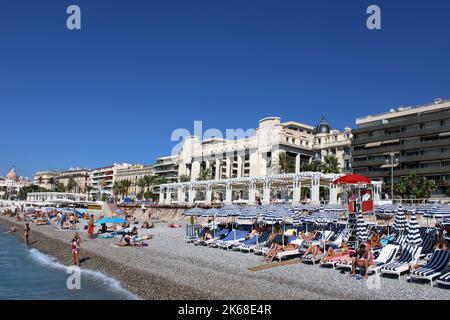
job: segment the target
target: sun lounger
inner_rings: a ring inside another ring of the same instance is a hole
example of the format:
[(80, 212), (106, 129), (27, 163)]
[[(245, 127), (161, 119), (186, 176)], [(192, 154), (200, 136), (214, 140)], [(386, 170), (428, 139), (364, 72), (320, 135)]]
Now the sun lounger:
[(348, 253), (340, 256), (334, 257), (326, 261), (323, 261), (323, 259), (320, 263), (320, 266), (331, 266), (333, 269), (336, 268), (337, 264), (342, 263), (343, 263), (350, 257), (350, 253)]
[(436, 283), (447, 286), (450, 286), (450, 272), (447, 273), (439, 277), (436, 281)]
[(210, 245), (224, 237), (229, 233), (229, 230), (227, 229), (221, 229), (217, 231), (216, 231), (214, 235), (214, 238), (212, 239), (207, 240), (199, 239), (195, 241), (194, 240), (194, 245), (201, 245), (206, 246)]
[(233, 247), (233, 246), (241, 244), (245, 239), (248, 236), (249, 232), (241, 230), (233, 230), (228, 234), (226, 238), (223, 239), (216, 242), (217, 247), (222, 249), (226, 249), (227, 250)]
[(377, 273), (384, 266), (392, 262), (393, 262), (399, 251), (400, 247), (397, 245), (388, 244), (382, 249), (379, 255), (374, 261), (374, 265), (370, 266), (369, 269), (369, 273), (373, 273), (373, 272)]
[(264, 244), (257, 246), (253, 249), (254, 253), (258, 255), (266, 255), (270, 247), (273, 242), (281, 242), (282, 240), (282, 235), (279, 234), (275, 236), (272, 241), (269, 241)]
[(403, 249), (400, 258), (396, 261), (389, 263), (385, 264), (380, 270), (382, 274), (393, 274), (398, 276), (398, 279), (400, 279), (401, 274), (410, 270), (417, 262), (420, 256), (421, 251), (422, 247), (414, 245), (406, 245)]
[(235, 251), (240, 251), (242, 246), (247, 245), (245, 246), (249, 246), (256, 245), (260, 236), (261, 235), (254, 235), (254, 236), (248, 239), (246, 239), (238, 244), (234, 246), (233, 246), (232, 250)]
[(252, 252), (256, 247), (265, 245), (267, 242), (271, 234), (270, 232), (264, 232), (255, 240), (258, 242), (254, 243), (245, 243), (245, 242), (239, 246), (239, 250), (242, 252)]
[(421, 279), (430, 281), (430, 284), (433, 285), (433, 280), (442, 274), (442, 272), (446, 270), (450, 261), (450, 250), (435, 250), (429, 262), (424, 266), (411, 272), (410, 277), (411, 275), (411, 280), (416, 279)]

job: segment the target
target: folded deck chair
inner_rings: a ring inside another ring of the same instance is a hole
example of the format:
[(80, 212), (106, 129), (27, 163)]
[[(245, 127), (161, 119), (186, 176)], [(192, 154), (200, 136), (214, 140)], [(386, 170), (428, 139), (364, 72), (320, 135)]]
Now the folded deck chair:
[(265, 245), (267, 242), (271, 234), (270, 232), (264, 232), (255, 240), (257, 241), (255, 244), (251, 243), (244, 243), (238, 247), (241, 252), (252, 252), (256, 247)]
[(450, 261), (450, 250), (435, 250), (429, 262), (424, 266), (411, 272), (410, 277), (411, 275), (411, 280), (416, 279), (421, 279), (430, 281), (430, 284), (433, 285), (433, 280), (442, 274), (443, 271), (446, 270)]
[(439, 278), (435, 281), (439, 284), (447, 286), (450, 286), (450, 272), (447, 273), (439, 277)]
[(398, 279), (400, 279), (401, 274), (410, 270), (417, 262), (420, 256), (421, 251), (422, 247), (415, 245), (406, 245), (403, 249), (400, 258), (396, 261), (389, 263), (385, 264), (380, 270), (382, 274), (393, 274), (398, 276)]

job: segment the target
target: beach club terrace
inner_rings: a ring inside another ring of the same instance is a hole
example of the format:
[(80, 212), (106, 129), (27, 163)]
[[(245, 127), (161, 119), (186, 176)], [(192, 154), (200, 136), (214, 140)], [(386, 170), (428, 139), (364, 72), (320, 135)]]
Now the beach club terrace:
[[(308, 198), (311, 204), (318, 204), (322, 202), (333, 204), (341, 203), (342, 197), (342, 188), (334, 183), (334, 181), (345, 174), (326, 174), (318, 172), (302, 172), (300, 173), (279, 174), (266, 176), (237, 178), (217, 180), (196, 181), (164, 184), (160, 186), (159, 201), (159, 205), (192, 205), (203, 204), (207, 205), (216, 204), (228, 204), (239, 203), (243, 204), (254, 205), (259, 202), (264, 205), (276, 202), (286, 202), (294, 204), (298, 204), (302, 202), (302, 190), (309, 194)], [(373, 198), (376, 205), (380, 199), (382, 182), (373, 181)], [(320, 196), (325, 194), (325, 198)]]
[(68, 203), (89, 203), (89, 196), (86, 194), (72, 193), (50, 192), (37, 192), (35, 193), (28, 193), (26, 201), (31, 204), (48, 203), (56, 204), (63, 203), (67, 204)]

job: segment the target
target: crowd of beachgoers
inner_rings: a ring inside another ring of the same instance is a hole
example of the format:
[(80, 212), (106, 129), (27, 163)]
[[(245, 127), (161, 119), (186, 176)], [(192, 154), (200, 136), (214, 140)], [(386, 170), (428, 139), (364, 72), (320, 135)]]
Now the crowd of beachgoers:
[[(374, 274), (389, 278), (400, 278), (419, 283), (425, 280), (441, 288), (450, 288), (450, 252), (448, 247), (449, 223), (444, 211), (446, 206), (438, 205), (441, 216), (424, 225), (423, 215), (429, 214), (421, 205), (415, 211), (413, 206), (388, 206), (377, 208), (377, 213), (365, 216), (349, 214), (344, 207), (336, 205), (326, 205), (320, 206), (306, 205), (295, 207), (276, 205), (248, 207), (234, 205), (216, 209), (193, 208), (184, 212), (186, 222), (158, 224), (144, 215), (137, 219), (133, 208), (118, 209), (110, 216), (106, 217), (100, 213), (81, 208), (23, 207), (21, 203), (2, 203), (0, 207), (0, 216), (8, 217), (9, 221), (24, 225), (24, 237), (28, 236), (27, 225), (31, 227), (31, 232), (43, 226), (54, 233), (68, 231), (63, 233), (67, 242), (67, 256), (71, 251), (74, 265), (80, 263), (79, 249), (85, 239), (93, 239), (90, 248), (121, 247), (133, 247), (138, 251), (129, 252), (134, 256), (133, 265), (139, 262), (143, 269), (148, 267), (156, 252), (167, 263), (172, 259), (163, 255), (180, 250), (180, 260), (186, 255), (200, 255), (203, 262), (215, 255), (203, 251), (205, 247), (223, 249), (229, 252), (223, 259), (241, 260), (240, 267), (252, 271), (265, 270), (270, 271), (274, 266), (291, 271), (300, 264), (312, 264), (311, 269), (318, 268), (322, 270), (334, 269), (349, 273), (354, 279), (361, 279)], [(160, 238), (161, 228), (167, 229), (174, 228), (186, 235), (174, 240), (170, 231), (165, 238)], [(375, 216), (384, 212), (393, 214), (392, 225), (381, 219), (374, 219)], [(148, 232), (156, 228), (158, 239), (153, 246), (149, 246), (155, 233)], [(187, 248), (192, 246), (192, 250), (182, 249), (179, 243), (184, 236)], [(127, 251), (118, 250), (112, 253), (124, 257)], [(161, 241), (165, 241), (170, 249), (163, 249)], [(417, 222), (416, 215), (422, 218), (421, 226)], [(242, 259), (232, 258), (233, 255), (242, 255)], [(428, 209), (437, 208), (436, 205), (428, 205)], [(180, 225), (186, 226), (186, 231), (180, 229)], [(165, 272), (169, 273), (169, 268), (167, 264)], [(191, 283), (187, 279), (179, 282)], [(392, 286), (384, 286), (386, 291)], [(249, 265), (256, 265), (253, 270)], [(295, 262), (297, 266), (289, 264)]]
[[(270, 206), (255, 208), (241, 208), (233, 206), (229, 208), (204, 210), (196, 208), (186, 211), (186, 215), (191, 216), (193, 227), (197, 218), (208, 218), (206, 225), (198, 225), (192, 228), (184, 241), (196, 245), (248, 253), (252, 252), (263, 257), (264, 262), (280, 261), (298, 257), (301, 262), (349, 272), (351, 277), (358, 279), (366, 278), (373, 273), (389, 277), (400, 277), (406, 274), (409, 281), (424, 280), (445, 288), (450, 287), (450, 256), (449, 241), (450, 213), (449, 206), (434, 204), (423, 206), (388, 206), (377, 208), (376, 214), (383, 216), (391, 214), (395, 220), (392, 226), (376, 223), (367, 223), (362, 215), (349, 213), (339, 206), (304, 206), (296, 207)], [(438, 218), (433, 220), (435, 225), (431, 226), (418, 226), (417, 214)], [(234, 223), (217, 222), (227, 216), (233, 218)]]

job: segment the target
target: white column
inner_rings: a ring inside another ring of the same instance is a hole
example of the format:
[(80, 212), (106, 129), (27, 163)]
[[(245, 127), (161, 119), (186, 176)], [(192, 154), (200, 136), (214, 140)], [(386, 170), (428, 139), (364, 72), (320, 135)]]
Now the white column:
[(164, 202), (164, 188), (162, 187), (160, 187), (159, 196), (159, 203), (161, 206)]
[(212, 203), (212, 188), (211, 184), (208, 184), (206, 188), (205, 199), (205, 203), (209, 205), (210, 204)]
[(311, 203), (314, 204), (319, 204), (320, 202), (320, 177), (318, 176), (313, 176), (311, 179)]
[(165, 203), (167, 204), (171, 204), (172, 198), (172, 189), (170, 188), (166, 188), (166, 196)]
[(241, 156), (238, 156), (237, 159), (238, 168), (237, 169), (237, 178), (242, 178), (243, 174), (242, 165), (243, 167), (243, 160)]
[(195, 181), (197, 180), (200, 173), (200, 163), (199, 161), (195, 161), (192, 163), (191, 172), (191, 181)]
[(185, 203), (186, 199), (185, 198), (184, 188), (182, 187), (178, 187), (178, 191), (177, 189), (178, 195), (178, 202), (183, 203)]
[(293, 186), (293, 198), (292, 203), (295, 204), (299, 204), (301, 201), (301, 181), (299, 177), (295, 177), (294, 179)]
[(249, 184), (249, 205), (255, 205), (256, 203), (256, 185), (254, 181), (251, 181)]
[(329, 189), (329, 198), (330, 196), (329, 203), (332, 204), (336, 204), (338, 203), (337, 198), (338, 193), (338, 189), (337, 185), (334, 184), (330, 184)]
[(300, 168), (301, 162), (301, 155), (299, 154), (296, 155), (295, 164), (295, 172), (296, 174), (300, 173), (301, 167)]
[(268, 180), (266, 180), (263, 185), (263, 197), (262, 204), (270, 204), (270, 200), (271, 182)]
[(217, 159), (215, 161), (216, 172), (215, 173), (215, 180), (219, 180), (221, 176), (220, 173), (221, 170), (220, 161), (221, 160)]
[(232, 176), (232, 169), (231, 164), (232, 162), (230, 158), (226, 158), (226, 176), (227, 178), (231, 178)]
[(231, 183), (227, 183), (226, 189), (226, 193), (225, 204), (232, 204), (232, 187)]
[(189, 198), (188, 203), (190, 204), (194, 204), (195, 200), (196, 190), (192, 187), (190, 187), (189, 190)]

